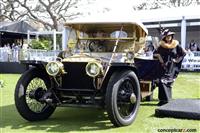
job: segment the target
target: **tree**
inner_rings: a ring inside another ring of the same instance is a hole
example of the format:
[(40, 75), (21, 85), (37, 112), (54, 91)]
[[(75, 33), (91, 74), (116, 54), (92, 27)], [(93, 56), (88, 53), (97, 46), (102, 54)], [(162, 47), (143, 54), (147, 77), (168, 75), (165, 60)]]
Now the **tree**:
[[(41, 23), (45, 28), (50, 30), (54, 29), (58, 30), (59, 26), (60, 23), (61, 25), (68, 20), (70, 20), (80, 16), (83, 15), (83, 11), (85, 14), (90, 14), (91, 10), (87, 10), (85, 13), (83, 10), (82, 6), (86, 9), (90, 9), (86, 7), (90, 5), (96, 1), (97, 0), (84, 0), (86, 1), (80, 0), (1, 0), (0, 3), (0, 8), (4, 10), (0, 10), (0, 17), (1, 21), (8, 20), (12, 21), (24, 19), (33, 22)], [(101, 12), (105, 12), (109, 10), (105, 8), (101, 10), (103, 11)]]
[(144, 1), (143, 1), (138, 5), (133, 6), (133, 9), (136, 10), (140, 10), (155, 9), (166, 7), (182, 7), (192, 5), (200, 5), (200, 0), (146, 0)]
[(25, 0), (14, 0), (22, 7), (27, 11), (27, 14), (29, 18), (33, 20), (43, 24), (46, 28), (50, 29), (54, 29), (58, 30), (59, 23), (61, 23), (65, 22), (70, 19), (72, 19), (76, 17), (81, 14), (77, 9), (79, 5), (78, 4), (80, 0), (37, 0), (39, 1), (32, 3), (34, 4), (28, 4), (29, 1)]
[(3, 0), (1, 1), (0, 2), (0, 21), (10, 20), (11, 21), (18, 21), (22, 19), (26, 14), (26, 12), (20, 11), (18, 11), (19, 6), (20, 5), (15, 2), (13, 1), (15, 0)]

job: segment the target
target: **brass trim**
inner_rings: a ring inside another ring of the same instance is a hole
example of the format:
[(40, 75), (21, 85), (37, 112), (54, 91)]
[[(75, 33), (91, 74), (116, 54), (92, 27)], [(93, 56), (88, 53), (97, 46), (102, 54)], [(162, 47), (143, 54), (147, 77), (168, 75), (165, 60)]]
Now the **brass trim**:
[(97, 60), (95, 58), (91, 57), (87, 56), (89, 55), (83, 54), (77, 54), (72, 56), (71, 56), (63, 59), (62, 62), (94, 62)]

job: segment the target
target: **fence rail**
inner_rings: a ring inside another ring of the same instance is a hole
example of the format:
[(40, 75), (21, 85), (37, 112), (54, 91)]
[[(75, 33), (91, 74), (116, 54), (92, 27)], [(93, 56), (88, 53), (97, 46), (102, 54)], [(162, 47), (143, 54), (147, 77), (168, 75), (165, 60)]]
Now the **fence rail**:
[(46, 61), (50, 61), (55, 60), (55, 59), (60, 51), (57, 50), (57, 51), (38, 50), (34, 49), (16, 49), (4, 48), (0, 48), (0, 62), (19, 62), (21, 60), (31, 60)]
[[(16, 49), (4, 48), (0, 48), (0, 62), (18, 62), (21, 60), (29, 60), (46, 61), (51, 61), (55, 60), (60, 51), (49, 51), (45, 50), (27, 49)], [(200, 53), (199, 51), (197, 52), (188, 52), (183, 61), (182, 66), (182, 70), (197, 71), (195, 70), (200, 71)]]

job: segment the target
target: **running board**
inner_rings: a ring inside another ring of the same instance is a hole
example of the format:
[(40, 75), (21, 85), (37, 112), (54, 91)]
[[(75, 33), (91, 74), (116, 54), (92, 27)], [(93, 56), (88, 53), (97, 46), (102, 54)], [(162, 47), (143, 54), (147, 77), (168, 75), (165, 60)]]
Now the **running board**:
[(102, 106), (98, 105), (94, 105), (90, 104), (92, 105), (87, 104), (89, 105), (85, 104), (62, 104), (57, 107), (74, 107), (87, 108), (102, 108)]
[(89, 92), (95, 92), (97, 90), (85, 89), (73, 89), (61, 88), (57, 88), (58, 90), (65, 91), (76, 91)]

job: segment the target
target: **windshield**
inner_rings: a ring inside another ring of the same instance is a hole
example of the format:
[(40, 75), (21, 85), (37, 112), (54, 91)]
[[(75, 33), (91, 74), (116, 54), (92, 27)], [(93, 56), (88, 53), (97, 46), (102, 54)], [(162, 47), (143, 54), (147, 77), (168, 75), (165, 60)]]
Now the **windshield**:
[[(73, 53), (77, 53), (81, 52), (86, 53), (110, 53), (114, 52), (118, 53), (122, 53), (131, 48), (134, 44), (135, 37), (133, 35), (135, 34), (132, 32), (120, 29), (118, 30), (110, 31), (97, 30), (85, 32), (81, 32), (73, 30), (71, 30), (69, 36), (68, 40), (68, 44), (67, 46), (69, 50)], [(116, 45), (116, 49), (114, 51), (114, 49)]]

